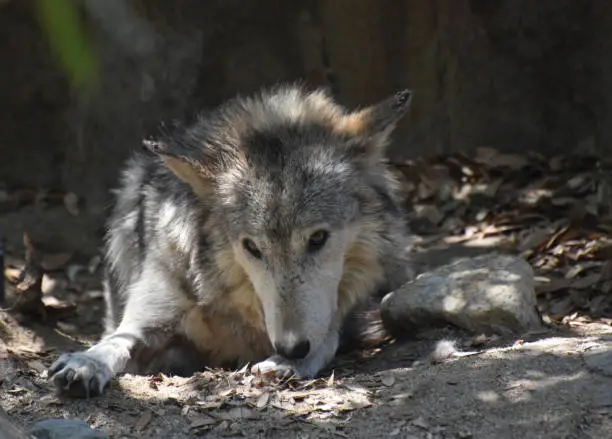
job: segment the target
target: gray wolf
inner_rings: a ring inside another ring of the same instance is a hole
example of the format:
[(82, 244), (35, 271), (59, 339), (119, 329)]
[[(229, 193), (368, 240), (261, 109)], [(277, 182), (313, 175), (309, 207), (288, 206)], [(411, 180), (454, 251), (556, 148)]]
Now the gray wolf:
[(115, 374), (161, 372), (187, 375), (205, 367), (237, 367), (248, 362), (256, 372), (314, 377), (335, 357), (347, 316), (378, 290), (393, 290), (411, 277), (407, 246), (408, 233), (395, 179), (384, 161), (385, 147), (395, 126), (409, 106), (411, 93), (405, 89), (370, 107), (350, 111), (336, 103), (324, 90), (284, 83), (250, 96), (234, 98), (190, 124), (162, 132), (157, 139), (145, 141), (146, 151), (133, 154), (124, 172), (109, 221), (105, 248), (106, 280), (106, 332), (98, 343), (84, 352), (65, 353), (49, 368), (49, 376), (58, 388), (78, 396), (100, 394)]

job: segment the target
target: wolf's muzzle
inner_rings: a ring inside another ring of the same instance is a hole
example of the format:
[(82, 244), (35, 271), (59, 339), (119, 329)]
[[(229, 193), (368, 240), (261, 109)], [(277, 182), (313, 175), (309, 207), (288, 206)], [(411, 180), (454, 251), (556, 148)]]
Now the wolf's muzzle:
[(285, 343), (279, 342), (275, 343), (275, 348), (278, 354), (288, 359), (294, 360), (301, 359), (305, 358), (308, 354), (310, 350), (310, 344), (309, 340), (302, 340), (290, 345)]

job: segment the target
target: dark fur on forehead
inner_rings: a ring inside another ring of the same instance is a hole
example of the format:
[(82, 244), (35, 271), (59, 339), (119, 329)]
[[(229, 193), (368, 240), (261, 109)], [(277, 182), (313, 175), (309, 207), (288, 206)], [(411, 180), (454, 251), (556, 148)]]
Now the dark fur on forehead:
[[(232, 184), (253, 184), (252, 177), (260, 174), (266, 178), (283, 173), (288, 163), (295, 168), (295, 174), (304, 179), (309, 174), (298, 165), (328, 166), (320, 162), (313, 165), (310, 161), (313, 157), (328, 162), (338, 161), (361, 168), (376, 168), (383, 157), (387, 139), (397, 122), (405, 112), (410, 101), (410, 91), (402, 91), (372, 106), (351, 112), (339, 105), (322, 89), (308, 89), (300, 85), (280, 85), (248, 97), (235, 97), (208, 114), (200, 116), (193, 125), (175, 130), (158, 141), (144, 143), (146, 147), (158, 155), (172, 172), (191, 187), (193, 192), (208, 203), (214, 202), (213, 198), (223, 184), (226, 191), (230, 173)], [(238, 176), (249, 177), (250, 183)]]
[(206, 177), (212, 177), (232, 167), (243, 167), (250, 147), (261, 147), (261, 142), (252, 142), (253, 139), (268, 137), (272, 139), (302, 136), (303, 140), (333, 139), (356, 156), (368, 156), (375, 160), (382, 156), (382, 150), (391, 131), (410, 103), (410, 93), (406, 90), (398, 93), (376, 105), (352, 112), (337, 104), (325, 89), (311, 89), (299, 84), (277, 85), (248, 97), (235, 97), (211, 112), (201, 115), (194, 124), (186, 128), (180, 128), (166, 135), (152, 147), (151, 143), (145, 145), (152, 151), (163, 156), (174, 157), (185, 161)]

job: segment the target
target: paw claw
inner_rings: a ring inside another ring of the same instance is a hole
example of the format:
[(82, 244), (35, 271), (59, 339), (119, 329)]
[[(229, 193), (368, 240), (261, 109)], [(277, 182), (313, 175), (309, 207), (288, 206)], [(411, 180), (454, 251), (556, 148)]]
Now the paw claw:
[(265, 375), (272, 375), (284, 379), (293, 376), (300, 378), (300, 374), (294, 366), (280, 357), (273, 356), (251, 367), (251, 373)]
[(48, 372), (49, 380), (52, 381), (57, 389), (74, 397), (85, 397), (96, 396), (102, 394), (105, 386), (110, 380), (113, 375), (107, 365), (83, 352), (75, 353), (64, 354), (49, 368)]

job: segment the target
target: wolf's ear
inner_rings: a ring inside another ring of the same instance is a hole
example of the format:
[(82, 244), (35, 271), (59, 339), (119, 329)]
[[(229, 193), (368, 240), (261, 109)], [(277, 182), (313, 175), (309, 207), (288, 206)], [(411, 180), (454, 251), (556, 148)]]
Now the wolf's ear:
[(336, 131), (348, 135), (354, 139), (350, 142), (356, 153), (364, 154), (374, 159), (382, 156), (390, 135), (395, 128), (398, 122), (405, 114), (410, 104), (412, 94), (410, 90), (405, 89), (398, 92), (377, 104), (343, 116), (336, 126)]
[(143, 145), (146, 149), (162, 158), (166, 166), (179, 178), (190, 186), (196, 195), (203, 197), (210, 193), (211, 189), (211, 182), (202, 166), (200, 162), (189, 155), (174, 152), (167, 142), (162, 140), (153, 140), (147, 139), (143, 141)]

